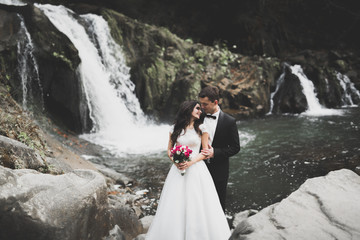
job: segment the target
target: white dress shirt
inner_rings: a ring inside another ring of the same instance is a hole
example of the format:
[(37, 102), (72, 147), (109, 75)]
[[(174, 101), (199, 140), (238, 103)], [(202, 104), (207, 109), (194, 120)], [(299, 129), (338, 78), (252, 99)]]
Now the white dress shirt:
[(214, 139), (215, 132), (217, 125), (219, 117), (219, 115), (221, 110), (219, 107), (218, 111), (211, 115), (216, 117), (216, 119), (211, 118), (209, 117), (205, 117), (204, 122), (205, 126), (206, 125), (209, 132), (209, 144), (212, 145), (213, 137)]

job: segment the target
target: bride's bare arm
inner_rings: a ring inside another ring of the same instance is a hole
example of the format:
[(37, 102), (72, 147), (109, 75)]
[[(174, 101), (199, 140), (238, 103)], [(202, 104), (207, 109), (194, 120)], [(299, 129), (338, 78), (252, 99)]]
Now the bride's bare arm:
[[(209, 136), (207, 132), (204, 132), (201, 136), (201, 140), (203, 150), (204, 149), (208, 149), (208, 142)], [(187, 167), (189, 167), (193, 164), (199, 161), (206, 159), (206, 156), (200, 153), (201, 154), (199, 154), (189, 162), (187, 162)]]
[(169, 140), (168, 144), (167, 153), (168, 157), (172, 160), (171, 155), (171, 149), (172, 149), (174, 145), (171, 140), (171, 133), (169, 133)]
[(209, 134), (206, 132), (204, 132), (201, 137), (202, 149), (208, 149), (209, 143), (208, 145), (209, 141)]

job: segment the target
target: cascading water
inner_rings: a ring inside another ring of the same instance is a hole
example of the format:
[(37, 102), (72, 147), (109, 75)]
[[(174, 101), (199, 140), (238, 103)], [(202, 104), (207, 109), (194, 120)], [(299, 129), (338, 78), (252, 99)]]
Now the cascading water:
[(280, 88), (280, 87), (284, 81), (285, 75), (285, 71), (283, 70), (282, 74), (281, 74), (276, 83), (276, 87), (275, 91), (271, 93), (270, 98), (270, 109), (268, 113), (267, 113), (268, 115), (271, 114), (274, 106), (274, 103), (273, 98), (276, 94)]
[(118, 97), (122, 98), (127, 108), (132, 114), (136, 116), (136, 121), (139, 122), (145, 123), (146, 119), (140, 107), (140, 104), (134, 93), (135, 87), (134, 83), (130, 79), (130, 73), (129, 75), (130, 68), (126, 66), (125, 59), (123, 55), (121, 47), (115, 42), (111, 36), (110, 30), (105, 20), (101, 17), (91, 14), (87, 14), (81, 16), (89, 25), (87, 29), (93, 43), (98, 46), (98, 50), (104, 65), (105, 71), (109, 73), (109, 80), (111, 84), (116, 91)]
[[(43, 92), (40, 80), (39, 75), (38, 65), (36, 59), (33, 54), (34, 47), (32, 41), (31, 37), (25, 25), (24, 20), (22, 16), (18, 15), (21, 21), (21, 28), (22, 34), (26, 37), (19, 41), (17, 45), (18, 67), (18, 72), (21, 79), (22, 85), (23, 99), (22, 104), (24, 109), (27, 110), (28, 108), (28, 100), (30, 100), (32, 106), (34, 103), (34, 98), (40, 99), (38, 103), (42, 109), (44, 108), (43, 97)], [(35, 81), (39, 88), (37, 89), (32, 89), (31, 86), (34, 81)]]
[(338, 72), (337, 71), (336, 75), (344, 92), (343, 91), (342, 100), (343, 106), (349, 106), (353, 107), (358, 105), (354, 104), (354, 100), (357, 100), (357, 102), (360, 102), (360, 94), (359, 90), (356, 89), (354, 85), (349, 78), (349, 77)]
[(103, 146), (112, 153), (119, 156), (126, 154), (142, 154), (152, 152), (165, 151), (167, 144), (169, 126), (164, 125), (158, 126), (152, 125), (144, 116), (137, 99), (134, 94), (134, 86), (130, 80), (129, 71), (125, 64), (124, 58), (120, 48), (111, 37), (109, 28), (106, 22), (102, 17), (92, 14), (88, 14), (80, 17), (92, 27), (88, 31), (92, 33), (92, 39), (97, 41), (98, 50), (87, 33), (85, 29), (74, 16), (72, 11), (62, 6), (44, 5), (36, 4), (36, 6), (42, 10), (56, 27), (67, 36), (78, 50), (81, 61), (78, 69), (85, 93), (90, 113), (94, 126), (91, 133), (81, 135), (82, 138), (97, 144)]
[(23, 1), (17, 0), (0, 0), (0, 4), (10, 5), (14, 5), (19, 6), (26, 5), (26, 3), (21, 2)]
[(343, 112), (340, 110), (332, 109), (328, 109), (322, 106), (319, 102), (318, 98), (316, 97), (315, 88), (311, 80), (310, 81), (304, 73), (300, 65), (293, 65), (295, 66), (290, 66), (292, 73), (296, 75), (299, 79), (302, 87), (303, 88), (303, 92), (307, 100), (308, 106), (308, 108), (306, 112), (302, 113), (304, 115), (316, 116), (333, 115), (341, 115)]

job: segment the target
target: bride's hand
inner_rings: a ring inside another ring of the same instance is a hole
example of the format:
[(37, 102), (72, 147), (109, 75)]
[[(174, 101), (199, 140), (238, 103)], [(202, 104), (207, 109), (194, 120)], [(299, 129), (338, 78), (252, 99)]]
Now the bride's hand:
[(182, 163), (174, 163), (179, 170), (185, 170), (187, 167), (186, 162)]

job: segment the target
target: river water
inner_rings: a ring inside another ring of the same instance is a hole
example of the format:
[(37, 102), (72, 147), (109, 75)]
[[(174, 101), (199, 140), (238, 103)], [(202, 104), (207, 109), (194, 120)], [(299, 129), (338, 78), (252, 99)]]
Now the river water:
[(316, 117), (312, 116), (270, 116), (264, 119), (253, 120), (239, 123), (239, 129), (255, 137), (252, 141), (242, 148), (240, 153), (235, 156), (231, 162), (231, 172), (228, 199), (228, 211), (237, 212), (247, 209), (260, 209), (279, 201), (294, 191), (309, 178), (326, 175), (330, 171), (345, 168), (353, 170), (360, 165), (360, 108), (350, 108), (345, 110), (342, 115)]
[[(360, 168), (360, 108), (354, 107), (341, 109), (343, 115), (319, 116), (296, 115), (266, 116), (265, 118), (238, 122), (241, 144), (241, 151), (231, 158), (230, 173), (227, 201), (227, 214), (232, 215), (243, 210), (252, 209), (259, 210), (267, 206), (280, 201), (294, 191), (309, 178), (326, 175), (330, 171), (344, 168), (355, 170)], [(123, 173), (137, 180), (139, 190), (148, 190), (148, 196), (154, 204), (145, 209), (149, 214), (153, 213), (162, 187), (171, 164), (166, 155), (166, 146), (163, 146), (164, 151), (154, 154), (142, 154), (114, 157), (104, 151), (91, 160), (97, 163), (105, 165), (113, 169)]]

